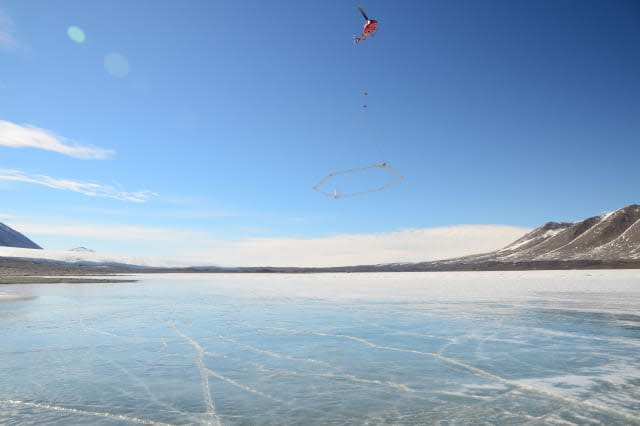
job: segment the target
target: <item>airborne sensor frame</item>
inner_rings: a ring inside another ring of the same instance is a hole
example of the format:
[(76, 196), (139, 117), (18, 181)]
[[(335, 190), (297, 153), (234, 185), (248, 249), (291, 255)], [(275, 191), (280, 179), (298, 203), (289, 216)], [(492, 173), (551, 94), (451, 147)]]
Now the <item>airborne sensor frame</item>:
[[(313, 188), (316, 191), (327, 197), (335, 199), (346, 198), (364, 195), (385, 190), (386, 189), (397, 184), (405, 178), (400, 173), (385, 162), (381, 162), (369, 166), (347, 169), (330, 173), (320, 180)], [(382, 185), (377, 187), (361, 191), (349, 192), (343, 193), (337, 188), (330, 192), (322, 188), (326, 183), (339, 176), (350, 174), (364, 173), (377, 169), (384, 169), (393, 177)]]

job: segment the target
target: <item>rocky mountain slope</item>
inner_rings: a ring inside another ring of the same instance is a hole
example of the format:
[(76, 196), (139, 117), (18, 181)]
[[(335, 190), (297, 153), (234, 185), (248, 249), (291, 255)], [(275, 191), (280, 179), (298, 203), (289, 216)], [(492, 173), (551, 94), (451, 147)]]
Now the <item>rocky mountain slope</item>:
[(549, 222), (539, 227), (507, 246), (494, 252), (438, 261), (401, 265), (395, 265), (392, 270), (493, 270), (516, 269), (557, 269), (580, 268), (640, 268), (640, 205), (633, 204), (613, 212), (604, 214), (573, 223), (563, 222)]
[(576, 223), (558, 223), (550, 222), (536, 229), (512, 244), (495, 253), (496, 259), (508, 261), (529, 260), (640, 260), (640, 205), (630, 205), (614, 212), (592, 217)]
[(41, 247), (36, 244), (28, 238), (19, 232), (9, 227), (2, 223), (0, 223), (0, 246), (13, 247), (20, 248), (41, 249)]

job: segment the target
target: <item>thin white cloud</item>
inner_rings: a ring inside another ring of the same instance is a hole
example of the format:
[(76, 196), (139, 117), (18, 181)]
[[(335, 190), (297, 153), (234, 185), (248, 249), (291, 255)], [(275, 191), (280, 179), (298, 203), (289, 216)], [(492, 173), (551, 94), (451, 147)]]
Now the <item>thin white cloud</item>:
[(84, 182), (67, 179), (61, 179), (43, 175), (29, 175), (17, 170), (7, 169), (0, 169), (0, 181), (10, 181), (34, 184), (44, 186), (55, 189), (64, 190), (80, 193), (87, 196), (108, 198), (139, 203), (144, 202), (157, 195), (149, 190), (145, 190), (134, 192), (129, 192), (121, 191), (111, 186), (92, 182)]
[(0, 47), (4, 48), (5, 49), (14, 49), (17, 44), (17, 43), (12, 35), (7, 31), (3, 29), (0, 29)]
[(92, 146), (78, 144), (65, 138), (60, 137), (48, 131), (33, 126), (27, 125), (22, 126), (8, 121), (0, 120), (0, 146), (4, 146), (14, 148), (33, 148), (56, 152), (65, 155), (76, 158), (85, 159), (105, 159), (114, 156), (114, 151)]
[(13, 50), (17, 48), (19, 44), (14, 34), (14, 26), (13, 22), (10, 18), (4, 11), (0, 10), (0, 48), (7, 50)]
[(244, 215), (232, 211), (216, 210), (191, 210), (193, 211), (181, 210), (149, 211), (149, 209), (133, 210), (129, 207), (121, 208), (107, 208), (88, 206), (73, 206), (72, 209), (76, 212), (85, 214), (90, 213), (93, 215), (99, 215), (112, 217), (117, 216), (137, 217), (142, 216), (146, 218), (152, 217), (155, 218), (180, 219), (209, 219), (230, 218), (241, 217)]

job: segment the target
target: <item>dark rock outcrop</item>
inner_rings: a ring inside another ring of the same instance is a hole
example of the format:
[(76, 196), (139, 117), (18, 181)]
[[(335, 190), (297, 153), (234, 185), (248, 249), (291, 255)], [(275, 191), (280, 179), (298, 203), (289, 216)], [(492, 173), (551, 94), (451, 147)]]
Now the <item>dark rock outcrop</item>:
[(42, 249), (41, 247), (19, 232), (9, 227), (2, 223), (0, 223), (0, 246), (14, 247), (19, 248)]

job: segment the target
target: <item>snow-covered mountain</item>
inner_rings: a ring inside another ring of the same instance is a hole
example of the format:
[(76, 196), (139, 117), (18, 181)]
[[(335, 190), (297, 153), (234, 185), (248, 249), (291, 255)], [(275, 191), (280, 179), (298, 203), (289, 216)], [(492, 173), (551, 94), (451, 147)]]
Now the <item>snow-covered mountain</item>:
[(507, 261), (538, 260), (542, 261), (555, 260), (636, 260), (640, 259), (640, 205), (631, 205), (613, 212), (592, 217), (575, 223), (560, 223), (550, 222), (536, 229), (510, 245), (495, 253), (496, 259)]
[(83, 246), (79, 246), (81, 247), (76, 247), (69, 250), (70, 251), (78, 253), (95, 253), (95, 251), (91, 249), (87, 248)]
[(107, 265), (112, 266), (117, 265), (125, 270), (127, 266), (136, 267), (170, 267), (172, 268), (193, 266), (184, 261), (157, 258), (126, 256), (82, 250), (53, 250), (45, 249), (37, 250), (0, 246), (0, 259), (24, 259), (42, 262), (50, 261), (71, 264), (78, 266), (92, 266)]
[(612, 268), (640, 268), (640, 205), (633, 204), (615, 211), (588, 218), (574, 223), (566, 222), (549, 222), (537, 228), (505, 247), (494, 252), (444, 260), (407, 265), (393, 268), (395, 270), (492, 270), (518, 269)]
[(19, 232), (9, 227), (2, 223), (0, 223), (0, 246), (9, 247), (25, 248), (34, 249), (41, 249), (41, 247)]

